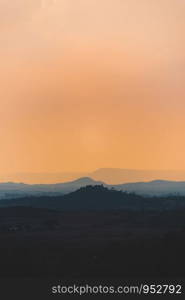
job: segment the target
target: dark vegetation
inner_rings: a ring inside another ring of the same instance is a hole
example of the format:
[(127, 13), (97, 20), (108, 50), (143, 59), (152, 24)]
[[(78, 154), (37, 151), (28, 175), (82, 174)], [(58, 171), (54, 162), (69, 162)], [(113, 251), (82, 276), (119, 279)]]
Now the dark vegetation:
[[(136, 195), (107, 190), (102, 187), (87, 187), (69, 195), (57, 198), (35, 198), (7, 201), (11, 207), (0, 207), (0, 277), (32, 276), (39, 277), (51, 277), (58, 276), (67, 278), (78, 277), (120, 277), (129, 276), (133, 277), (152, 276), (167, 276), (185, 277), (185, 211), (184, 198), (159, 198), (147, 199)], [(55, 211), (41, 206), (52, 207), (52, 202)]]

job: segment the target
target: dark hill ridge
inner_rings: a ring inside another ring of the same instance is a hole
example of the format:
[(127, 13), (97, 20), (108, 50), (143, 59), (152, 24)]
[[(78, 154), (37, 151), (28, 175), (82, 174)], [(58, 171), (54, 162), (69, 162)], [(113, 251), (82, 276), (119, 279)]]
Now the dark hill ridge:
[(11, 182), (5, 183), (0, 183), (0, 199), (8, 199), (24, 197), (31, 196), (59, 196), (67, 194), (76, 191), (82, 187), (89, 186), (89, 185), (93, 186), (102, 185), (110, 189), (114, 188), (115, 190), (138, 194), (138, 195), (154, 197), (152, 196), (161, 196), (178, 195), (185, 196), (185, 181), (174, 181), (156, 180), (149, 182), (138, 182), (116, 185), (109, 185), (101, 181), (96, 181), (88, 177), (83, 177), (73, 181), (61, 183), (51, 184), (37, 184), (33, 185), (21, 183), (15, 183)]
[(33, 197), (33, 196), (16, 199), (8, 200), (0, 200), (0, 207), (22, 206), (44, 208), (66, 211), (91, 211), (126, 210), (162, 210), (179, 209), (185, 206), (185, 197), (176, 196), (172, 197), (155, 197), (151, 198), (144, 197), (134, 194), (115, 190), (106, 188), (102, 184), (97, 186), (87, 186), (80, 189), (74, 192), (61, 196), (47, 196)]
[(88, 177), (83, 177), (73, 181), (61, 183), (51, 184), (33, 184), (35, 185), (20, 183), (16, 183), (10, 182), (4, 183), (0, 183), (0, 199), (7, 199), (18, 198), (28, 196), (54, 196), (67, 194), (77, 190), (82, 187), (89, 185), (100, 185), (105, 183), (98, 181), (96, 181)]

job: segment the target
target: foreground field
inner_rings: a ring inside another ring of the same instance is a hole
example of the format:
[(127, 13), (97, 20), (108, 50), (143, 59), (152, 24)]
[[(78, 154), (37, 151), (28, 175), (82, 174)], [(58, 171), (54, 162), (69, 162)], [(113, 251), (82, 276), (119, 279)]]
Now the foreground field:
[(185, 210), (157, 212), (128, 211), (80, 212), (59, 212), (50, 210), (34, 208), (14, 207), (16, 208), (0, 208), (0, 277), (15, 277), (19, 276), (30, 277), (52, 277), (56, 276), (71, 277), (95, 277), (144, 276), (185, 276), (185, 261), (184, 257), (185, 249)]

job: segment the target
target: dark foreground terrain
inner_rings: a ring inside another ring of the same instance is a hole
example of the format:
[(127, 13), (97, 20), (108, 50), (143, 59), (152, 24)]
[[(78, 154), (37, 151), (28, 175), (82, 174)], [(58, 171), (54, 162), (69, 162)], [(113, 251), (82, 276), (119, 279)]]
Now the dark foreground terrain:
[(170, 276), (185, 277), (185, 209), (148, 211), (142, 210), (133, 211), (129, 210), (95, 211), (70, 211), (66, 212), (50, 210), (42, 208), (20, 207), (0, 208), (0, 277), (51, 277), (58, 276), (67, 278), (80, 277), (118, 277), (129, 276), (133, 277), (152, 276)]

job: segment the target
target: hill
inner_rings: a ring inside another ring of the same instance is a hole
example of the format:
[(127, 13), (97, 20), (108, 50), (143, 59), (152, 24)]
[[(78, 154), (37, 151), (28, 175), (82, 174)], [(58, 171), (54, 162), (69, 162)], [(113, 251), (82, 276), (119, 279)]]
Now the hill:
[(117, 185), (111, 186), (113, 187), (117, 190), (125, 191), (140, 194), (138, 195), (149, 196), (161, 196), (178, 195), (185, 196), (185, 181), (180, 182), (176, 181), (154, 180), (156, 181), (146, 182), (140, 182), (132, 183)]
[(107, 188), (110, 189), (114, 188), (115, 190), (120, 191), (131, 193), (135, 193), (139, 195), (150, 197), (157, 196), (185, 196), (185, 181), (180, 182), (176, 181), (157, 180), (149, 182), (139, 182), (123, 184), (115, 185), (110, 185), (101, 181), (96, 181), (88, 177), (83, 177), (73, 181), (61, 183), (51, 184), (35, 184), (33, 185), (21, 183), (16, 183), (10, 182), (4, 183), (0, 183), (0, 199), (9, 199), (34, 196), (41, 197), (39, 196), (52, 197), (59, 196), (74, 192), (81, 188), (81, 187), (102, 185)]
[(185, 179), (185, 171), (177, 170), (148, 170), (132, 169), (110, 168), (100, 168), (93, 172), (88, 175), (89, 176), (95, 180), (98, 180), (106, 182), (107, 184), (114, 185), (126, 183), (139, 182), (144, 182), (156, 180), (158, 179), (174, 181), (184, 181)]
[(44, 196), (36, 197), (32, 196), (9, 200), (0, 200), (0, 207), (22, 206), (33, 207), (46, 208), (65, 211), (97, 211), (120, 210), (162, 210), (179, 209), (185, 206), (185, 197), (176, 196), (164, 197), (151, 197), (149, 198), (130, 193), (119, 191), (112, 189), (111, 190), (107, 188), (102, 185), (96, 186), (87, 186), (80, 189), (74, 192), (61, 196)]
[(102, 182), (98, 181), (96, 181), (88, 177), (83, 177), (73, 181), (61, 183), (51, 184), (35, 184), (31, 185), (31, 184), (18, 183), (10, 182), (4, 183), (0, 183), (0, 199), (9, 199), (22, 197), (33, 196), (48, 196), (48, 195), (52, 196), (63, 195), (77, 190), (82, 187), (89, 185), (99, 185), (103, 184)]

